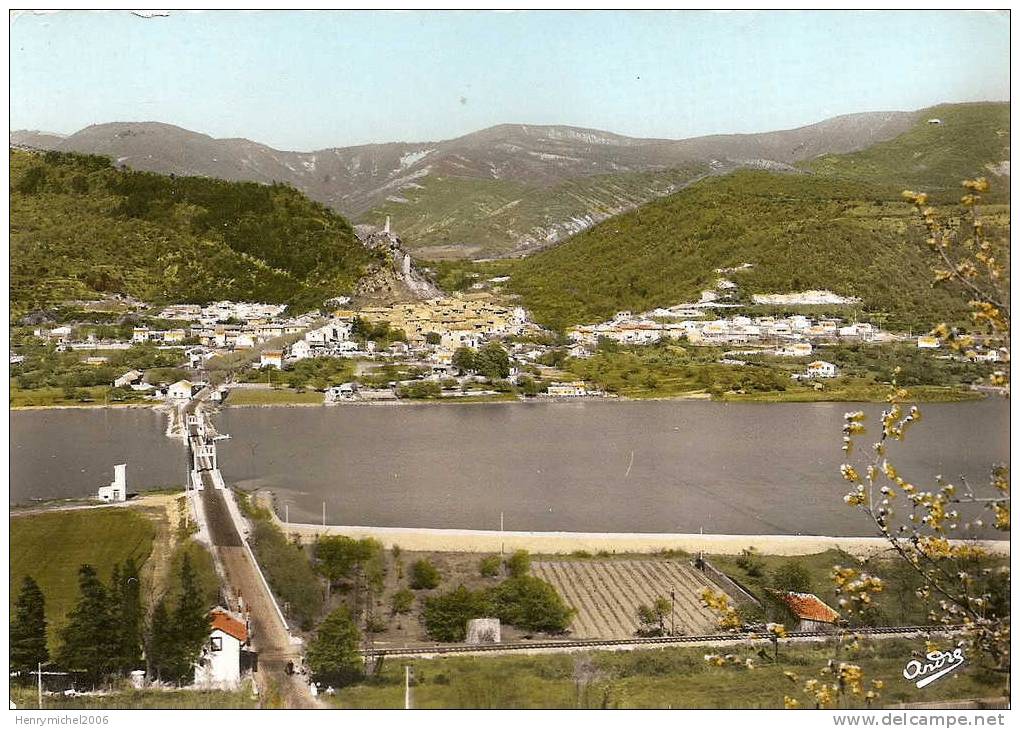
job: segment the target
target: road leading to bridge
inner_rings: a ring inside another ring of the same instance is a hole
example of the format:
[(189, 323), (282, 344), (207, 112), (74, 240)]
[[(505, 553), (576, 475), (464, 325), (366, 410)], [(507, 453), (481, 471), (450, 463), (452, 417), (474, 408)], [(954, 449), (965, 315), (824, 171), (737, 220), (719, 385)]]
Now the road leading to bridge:
[(296, 675), (287, 675), (286, 664), (300, 665), (301, 647), (292, 641), (289, 633), (241, 535), (225, 499), (230, 498), (228, 491), (216, 487), (212, 472), (202, 471), (202, 510), (211, 542), (224, 572), (228, 590), (235, 603), (240, 599), (248, 609), (253, 646), (259, 656), (259, 667), (256, 678), (263, 701), (270, 701), (277, 695), (283, 708), (321, 708), (321, 704), (311, 696), (302, 678)]

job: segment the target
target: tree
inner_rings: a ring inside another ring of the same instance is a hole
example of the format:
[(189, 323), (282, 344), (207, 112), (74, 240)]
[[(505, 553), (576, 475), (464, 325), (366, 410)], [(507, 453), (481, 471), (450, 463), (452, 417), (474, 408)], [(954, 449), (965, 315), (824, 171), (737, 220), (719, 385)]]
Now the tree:
[(557, 633), (564, 631), (569, 625), (573, 612), (550, 584), (536, 577), (524, 575), (516, 577), (511, 577), (492, 590), (492, 600), (496, 616), (505, 623), (527, 630)]
[(64, 668), (83, 672), (93, 680), (103, 677), (118, 669), (118, 656), (117, 625), (110, 594), (100, 580), (94, 568), (86, 564), (79, 567), (79, 599), (69, 615), (67, 624), (60, 630), (61, 645), (58, 651), (57, 660)]
[(430, 597), (425, 600), (422, 615), (427, 634), (435, 640), (448, 642), (463, 641), (466, 636), (466, 627), (469, 620), (491, 615), (493, 608), (488, 591), (472, 591), (462, 585), (456, 589), (447, 593)]
[(411, 588), (416, 590), (429, 589), (433, 589), (438, 586), (441, 580), (441, 576), (437, 568), (428, 559), (420, 559), (411, 564), (410, 571), (409, 582)]
[(153, 610), (147, 635), (145, 649), (148, 675), (163, 680), (175, 680), (181, 676), (185, 670), (176, 638), (176, 632), (164, 600), (159, 600)]
[(175, 628), (175, 637), (180, 649), (182, 660), (190, 667), (200, 656), (202, 647), (209, 637), (211, 624), (208, 606), (203, 599), (199, 589), (189, 555), (185, 552), (182, 562), (180, 575), (181, 589), (173, 620)]
[(29, 576), (25, 576), (14, 609), (14, 615), (10, 630), (10, 651), (9, 658), (10, 670), (25, 673), (36, 669), (39, 664), (49, 662), (46, 633), (45, 602), (44, 595), (36, 582)]
[(413, 592), (405, 587), (393, 594), (391, 606), (393, 615), (409, 613), (413, 605), (414, 597)]
[(482, 577), (494, 577), (498, 575), (500, 567), (500, 560), (498, 556), (494, 555), (489, 555), (481, 559), (479, 563), (479, 571)]
[(122, 568), (115, 566), (114, 575), (111, 581), (113, 596), (113, 607), (119, 628), (118, 660), (120, 670), (132, 670), (138, 667), (142, 659), (141, 645), (143, 612), (142, 608), (140, 576), (133, 558), (128, 558)]
[(519, 577), (529, 574), (531, 560), (530, 555), (526, 550), (521, 549), (516, 551), (507, 559), (506, 564), (508, 572), (511, 577)]
[(810, 593), (812, 589), (810, 574), (800, 562), (790, 560), (784, 563), (775, 569), (772, 574), (772, 584), (776, 590), (788, 592)]
[(652, 637), (662, 635), (664, 631), (660, 623), (659, 617), (656, 613), (654, 607), (646, 604), (640, 604), (637, 609), (637, 616), (639, 624), (637, 635), (644, 637)]
[(341, 606), (329, 614), (319, 627), (315, 637), (308, 646), (306, 659), (314, 678), (330, 685), (343, 686), (356, 682), (362, 675), (362, 661), (358, 652), (361, 638), (359, 630), (347, 606)]
[(510, 366), (509, 357), (505, 349), (498, 342), (490, 342), (479, 349), (475, 359), (475, 369), (481, 374), (490, 379), (507, 378), (510, 373)]
[(462, 374), (475, 370), (476, 364), (475, 352), (471, 348), (462, 346), (456, 349), (453, 354), (451, 362), (454, 367)]
[(425, 335), (425, 340), (426, 344), (433, 345), (439, 345), (441, 342), (441, 335), (436, 332), (427, 332)]

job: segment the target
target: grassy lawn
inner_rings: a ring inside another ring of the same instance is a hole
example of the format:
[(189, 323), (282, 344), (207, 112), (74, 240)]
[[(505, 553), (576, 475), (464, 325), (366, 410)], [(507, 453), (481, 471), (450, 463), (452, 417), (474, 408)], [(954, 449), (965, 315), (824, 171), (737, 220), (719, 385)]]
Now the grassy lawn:
[(263, 405), (304, 404), (323, 404), (323, 393), (315, 391), (300, 391), (288, 389), (259, 389), (238, 388), (232, 389), (225, 404), (240, 406)]
[(77, 570), (81, 564), (92, 564), (104, 581), (109, 579), (113, 565), (132, 556), (139, 566), (149, 558), (157, 528), (150, 519), (129, 508), (112, 507), (106, 508), (44, 513), (21, 516), (10, 519), (10, 603), (12, 610), (24, 576), (29, 574), (40, 586), (46, 599), (46, 612), (51, 650), (56, 646), (58, 631), (78, 597)]
[[(531, 656), (449, 657), (427, 660), (389, 660), (379, 676), (361, 685), (340, 689), (331, 701), (343, 708), (401, 708), (403, 704), (403, 665), (412, 664), (415, 678), (414, 698), (415, 708), (597, 708), (603, 706), (626, 708), (783, 708), (783, 695), (793, 696), (807, 706), (810, 699), (800, 691), (804, 680), (821, 677), (818, 673), (837, 652), (834, 646), (822, 644), (781, 646), (779, 664), (771, 664), (757, 655), (758, 647), (743, 645), (724, 650), (756, 661), (756, 669), (709, 667), (703, 657), (714, 650), (705, 647)], [(922, 644), (914, 640), (866, 641), (855, 655), (843, 648), (837, 659), (855, 663), (864, 669), (866, 682), (878, 678), (885, 682), (880, 705), (909, 701), (995, 697), (1008, 691), (1008, 678), (988, 676), (972, 665), (919, 691), (901, 676), (904, 664)], [(574, 677), (579, 669), (595, 677), (585, 688), (578, 685)], [(782, 674), (789, 670), (800, 676), (796, 686)], [(852, 701), (850, 707), (863, 705)]]
[(87, 406), (106, 405), (113, 406), (131, 404), (146, 403), (140, 394), (137, 399), (120, 402), (108, 402), (108, 395), (112, 388), (105, 386), (96, 386), (78, 389), (85, 393), (88, 399), (84, 401), (65, 397), (63, 388), (55, 387), (44, 387), (26, 390), (17, 387), (12, 380), (10, 390), (9, 404), (11, 408), (57, 406)]
[[(68, 697), (61, 695), (43, 695), (43, 708), (61, 710), (84, 709), (254, 709), (259, 707), (257, 699), (253, 699), (250, 691), (227, 692), (223, 691), (149, 691), (127, 690), (104, 695)], [(35, 709), (38, 705), (37, 693), (33, 689), (11, 686), (11, 699), (20, 709)]]

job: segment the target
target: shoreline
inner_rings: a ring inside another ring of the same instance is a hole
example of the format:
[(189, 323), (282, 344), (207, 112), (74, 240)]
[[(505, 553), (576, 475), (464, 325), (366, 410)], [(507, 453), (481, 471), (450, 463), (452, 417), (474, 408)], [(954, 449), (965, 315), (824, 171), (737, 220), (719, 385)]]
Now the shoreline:
[[(424, 400), (400, 399), (388, 400), (343, 402), (327, 404), (323, 402), (281, 402), (232, 404), (228, 399), (218, 406), (225, 409), (236, 408), (302, 408), (364, 406), (408, 406), (520, 404), (590, 402), (618, 403), (623, 402), (711, 402), (723, 404), (788, 405), (800, 405), (826, 403), (861, 404), (882, 404), (885, 399), (776, 399), (729, 397), (716, 398), (703, 391), (672, 396), (644, 397), (615, 396), (611, 397), (546, 397), (477, 399), (451, 398)], [(135, 403), (31, 405), (8, 406), (10, 411), (131, 409), (159, 409), (163, 402)], [(906, 398), (906, 402), (915, 402), (919, 404), (961, 404), (981, 401), (988, 398), (988, 393), (980, 393), (975, 397), (952, 398)]]
[[(494, 553), (524, 549), (537, 554), (567, 554), (582, 550), (594, 553), (600, 551), (653, 554), (668, 549), (680, 549), (690, 554), (701, 552), (720, 555), (739, 555), (745, 548), (754, 547), (764, 555), (791, 556), (815, 554), (836, 548), (858, 557), (868, 557), (892, 548), (883, 537), (834, 537), (818, 535), (776, 535), (635, 533), (542, 532), (332, 525), (324, 526), (306, 523), (283, 523), (273, 510), (274, 521), (286, 535), (310, 543), (320, 536), (372, 537), (382, 542), (386, 549), (396, 545), (407, 551)], [(975, 544), (994, 554), (1009, 556), (1010, 540), (950, 540), (955, 543)]]

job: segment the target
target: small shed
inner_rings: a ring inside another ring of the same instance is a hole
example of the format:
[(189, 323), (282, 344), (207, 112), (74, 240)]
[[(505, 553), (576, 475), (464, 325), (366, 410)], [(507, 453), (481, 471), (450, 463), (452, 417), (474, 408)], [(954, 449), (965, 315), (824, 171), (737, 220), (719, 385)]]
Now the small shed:
[(841, 619), (839, 613), (825, 603), (814, 594), (794, 592), (775, 592), (776, 597), (787, 606), (799, 622), (796, 628), (796, 632), (830, 632)]
[(501, 643), (501, 626), (499, 618), (479, 618), (469, 620), (467, 624), (466, 639), (467, 644), (475, 645)]

